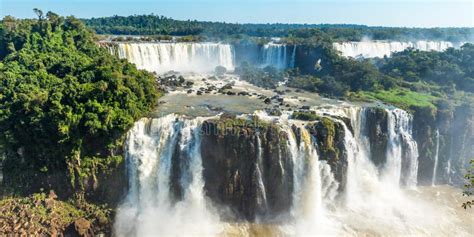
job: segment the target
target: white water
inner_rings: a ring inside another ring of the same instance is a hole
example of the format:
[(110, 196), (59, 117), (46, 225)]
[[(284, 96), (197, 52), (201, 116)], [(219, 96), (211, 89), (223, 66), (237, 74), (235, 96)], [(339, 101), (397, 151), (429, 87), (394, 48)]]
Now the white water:
[(261, 167), (262, 167), (263, 152), (263, 148), (261, 143), (260, 134), (258, 133), (256, 134), (257, 146), (257, 159), (255, 173), (256, 179), (258, 183), (257, 198), (257, 203), (258, 205), (263, 211), (266, 210), (268, 206), (267, 202), (266, 191), (265, 186), (263, 182), (262, 171)]
[(437, 129), (435, 134), (436, 138), (436, 147), (434, 159), (433, 173), (432, 180), (432, 186), (435, 186), (436, 182), (436, 176), (438, 167), (439, 149), (439, 145), (440, 147), (439, 141), (440, 137), (439, 130)]
[[(411, 187), (416, 186), (417, 182), (418, 158), (418, 150), (416, 141), (412, 137), (412, 116), (405, 111), (400, 109), (395, 109), (388, 112), (388, 132), (389, 142), (387, 148), (387, 162), (385, 166), (384, 178), (389, 182), (397, 186), (400, 182), (405, 185)], [(404, 159), (406, 164), (403, 168), (402, 165)]]
[[(276, 121), (288, 136), (287, 147), (293, 163), (293, 203), (289, 214), (291, 218), (283, 224), (262, 232), (264, 236), (274, 236), (279, 228), (284, 235), (297, 236), (355, 236), (359, 235), (390, 236), (411, 235), (420, 236), (468, 236), (473, 234), (474, 230), (465, 224), (474, 219), (472, 215), (467, 214), (459, 220), (457, 207), (449, 207), (455, 196), (449, 197), (449, 192), (444, 194), (424, 190), (407, 188), (416, 185), (416, 181), (417, 151), (416, 144), (411, 137), (411, 116), (403, 110), (388, 110), (389, 140), (386, 165), (381, 168), (375, 166), (370, 159), (369, 139), (366, 133), (368, 125), (366, 121), (364, 108), (354, 107), (316, 110), (323, 116), (338, 115), (330, 118), (344, 128), (344, 144), (347, 154), (347, 181), (344, 190), (338, 190), (339, 185), (326, 161), (320, 160), (315, 140), (304, 125), (308, 122), (289, 120), (287, 114), (277, 117), (269, 116), (261, 112), (255, 114), (265, 121)], [(198, 130), (204, 118), (186, 119), (171, 114), (162, 118), (149, 120), (143, 119), (137, 122), (129, 134), (127, 145), (127, 165), (129, 173), (130, 191), (124, 204), (118, 209), (114, 232), (120, 236), (216, 236), (237, 231), (241, 235), (251, 235), (256, 227), (250, 224), (227, 224), (220, 221), (217, 213), (208, 203), (203, 189), (202, 168), (200, 152), (200, 138)], [(189, 167), (181, 172), (180, 181), (184, 191), (184, 198), (175, 204), (170, 198), (169, 186), (171, 167), (171, 156), (177, 145), (188, 161)], [(262, 153), (263, 149), (260, 137), (256, 136), (257, 167), (255, 173), (258, 183), (261, 207), (265, 207), (267, 200), (263, 178)], [(342, 116), (349, 118), (353, 132), (338, 118)], [(438, 195), (445, 195), (444, 204), (438, 201)], [(294, 134), (292, 126), (298, 127), (299, 132)], [(403, 164), (408, 164), (405, 170)]]
[[(398, 161), (403, 157), (389, 157), (383, 169), (379, 170), (369, 158), (368, 139), (364, 126), (367, 126), (364, 109), (358, 108), (336, 109), (338, 114), (345, 113), (350, 118), (354, 133), (349, 130), (345, 124), (340, 121), (345, 131), (344, 143), (348, 153), (348, 167), (346, 189), (340, 200), (342, 204), (331, 214), (334, 222), (339, 223), (345, 235), (399, 236), (403, 235), (420, 236), (470, 236), (474, 231), (471, 227), (464, 228), (463, 223), (454, 213), (454, 209), (448, 208), (446, 203), (437, 204), (425, 197), (426, 194), (413, 195), (421, 191), (406, 189), (399, 183), (402, 179), (400, 169), (402, 164)], [(400, 132), (399, 137), (410, 135), (410, 117), (401, 111), (391, 110), (391, 130)], [(389, 143), (393, 144), (387, 149), (390, 154), (401, 154), (398, 142), (402, 141), (394, 135), (391, 135)], [(416, 148), (410, 146), (411, 142), (407, 140), (407, 149), (414, 155), (411, 159), (416, 159)], [(415, 175), (411, 170), (408, 174), (408, 181)], [(463, 221), (474, 220), (471, 215)]]
[[(129, 192), (124, 203), (118, 208), (114, 228), (115, 235), (120, 236), (173, 236), (196, 235), (214, 235), (222, 231), (219, 225), (219, 219), (210, 208), (203, 193), (204, 182), (202, 178), (202, 167), (200, 151), (200, 125), (203, 118), (198, 118), (191, 120), (181, 120), (172, 114), (158, 119), (143, 119), (137, 122), (128, 135), (128, 140), (126, 150), (127, 168), (129, 176)], [(180, 152), (187, 155), (182, 162), (190, 165), (180, 171), (180, 183), (184, 190), (183, 200), (174, 203), (170, 196), (171, 157), (178, 144)]]
[(185, 72), (213, 72), (216, 66), (223, 66), (230, 70), (234, 69), (233, 49), (230, 44), (212, 43), (118, 43), (118, 57), (127, 59), (130, 62), (135, 64), (140, 69), (144, 69), (151, 72), (163, 73), (171, 70)]
[(399, 52), (403, 51), (408, 48), (412, 48), (424, 51), (443, 51), (451, 47), (455, 46), (453, 43), (445, 41), (418, 41), (408, 42), (386, 41), (361, 41), (359, 42), (344, 42), (334, 43), (333, 45), (337, 50), (341, 52), (343, 56), (356, 58), (359, 57), (368, 58), (388, 56), (395, 52)]
[(296, 46), (293, 46), (292, 53), (288, 56), (288, 46), (285, 44), (268, 43), (262, 46), (262, 54), (263, 66), (272, 66), (278, 69), (283, 69), (290, 68), (294, 67), (295, 63), (296, 51)]
[[(294, 188), (293, 195), (293, 202), (291, 212), (296, 224), (291, 229), (290, 233), (293, 235), (313, 235), (317, 234), (328, 233), (328, 229), (332, 227), (330, 220), (326, 216), (327, 205), (330, 205), (334, 200), (338, 184), (330, 170), (330, 166), (324, 161), (320, 161), (316, 147), (312, 137), (305, 127), (300, 124), (283, 124), (284, 131), (288, 134), (288, 149), (290, 152), (293, 163)], [(300, 144), (297, 144), (296, 137), (291, 128), (291, 125), (297, 126), (300, 134)]]

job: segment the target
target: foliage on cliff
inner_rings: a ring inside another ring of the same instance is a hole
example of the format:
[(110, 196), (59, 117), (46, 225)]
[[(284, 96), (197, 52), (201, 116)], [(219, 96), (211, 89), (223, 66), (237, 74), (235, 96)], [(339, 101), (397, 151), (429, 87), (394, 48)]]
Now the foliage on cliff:
[(38, 19), (30, 20), (19, 20), (6, 16), (0, 23), (0, 142), (6, 155), (4, 172), (19, 175), (15, 179), (16, 187), (34, 182), (39, 172), (47, 175), (69, 171), (71, 175), (81, 176), (80, 164), (82, 160), (92, 160), (109, 163), (108, 158), (116, 159), (116, 150), (125, 131), (132, 125), (135, 120), (153, 107), (158, 95), (152, 74), (139, 70), (133, 65), (110, 55), (105, 49), (99, 47), (94, 41), (94, 34), (79, 20), (72, 17), (63, 18), (49, 11), (45, 16), (37, 9)]

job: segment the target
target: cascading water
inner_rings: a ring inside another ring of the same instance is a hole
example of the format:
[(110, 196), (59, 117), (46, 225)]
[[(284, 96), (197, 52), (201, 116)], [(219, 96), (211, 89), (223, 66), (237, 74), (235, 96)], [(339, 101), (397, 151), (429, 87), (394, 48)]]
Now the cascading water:
[[(416, 184), (418, 154), (416, 143), (411, 136), (411, 116), (401, 109), (386, 109), (387, 121), (387, 159), (382, 167), (375, 165), (371, 159), (369, 128), (372, 124), (368, 121), (367, 114), (370, 109), (352, 106), (326, 109), (320, 108), (314, 111), (319, 116), (330, 119), (342, 129), (343, 154), (339, 159), (347, 159), (347, 170), (344, 176), (345, 184), (339, 184), (329, 162), (325, 161), (320, 149), (311, 122), (289, 119), (288, 113), (278, 117), (267, 115), (261, 112), (253, 114), (263, 120), (275, 122), (286, 138), (285, 143), (276, 143), (284, 146), (292, 164), (290, 169), (280, 172), (292, 176), (291, 203), (287, 219), (282, 222), (283, 233), (296, 236), (313, 235), (356, 235), (363, 233), (378, 235), (430, 235), (434, 233), (466, 235), (465, 230), (458, 227), (455, 216), (445, 207), (433, 204), (415, 190), (408, 189)], [(192, 235), (213, 236), (225, 234), (232, 228), (248, 229), (253, 227), (242, 227), (224, 223), (208, 201), (204, 183), (213, 182), (202, 177), (203, 170), (212, 167), (204, 167), (201, 158), (201, 124), (206, 118), (186, 119), (173, 114), (157, 119), (143, 119), (136, 123), (128, 135), (126, 154), (129, 177), (129, 192), (126, 199), (117, 212), (115, 231), (118, 236), (177, 235)], [(251, 174), (256, 190), (257, 207), (263, 210), (255, 212), (264, 215), (258, 225), (265, 225), (265, 209), (272, 204), (272, 186), (265, 187), (268, 177), (268, 145), (267, 135), (257, 132), (250, 137), (255, 148), (255, 163)], [(179, 161), (179, 176), (175, 178), (176, 160)], [(182, 195), (176, 195), (175, 186), (182, 187)], [(225, 157), (213, 157), (220, 160)]]
[(268, 206), (266, 193), (265, 186), (263, 182), (262, 167), (261, 169), (262, 165), (263, 148), (261, 143), (260, 134), (258, 133), (256, 134), (257, 146), (257, 158), (256, 167), (254, 175), (256, 176), (257, 184), (258, 185), (257, 192), (258, 197), (257, 198), (257, 203), (260, 208), (260, 212), (265, 212)]
[(432, 186), (435, 186), (436, 182), (436, 177), (438, 165), (439, 151), (439, 145), (440, 147), (439, 141), (440, 137), (439, 130), (436, 130), (435, 136), (436, 138), (436, 147), (434, 159), (433, 173), (432, 180)]
[(290, 60), (290, 64), (289, 67), (291, 68), (295, 68), (296, 64), (296, 45), (294, 45), (293, 48)]
[[(157, 119), (143, 119), (137, 122), (128, 135), (126, 150), (127, 168), (129, 176), (129, 191), (125, 201), (118, 209), (114, 229), (117, 236), (183, 235), (190, 234), (213, 235), (221, 232), (219, 225), (219, 218), (210, 211), (203, 192), (202, 166), (200, 152), (200, 125), (203, 119), (199, 118), (191, 120), (181, 120), (173, 114)], [(179, 173), (179, 181), (184, 191), (183, 197), (177, 200), (173, 199), (170, 191), (172, 168), (172, 158), (177, 150), (184, 155)]]
[[(455, 218), (446, 207), (435, 206), (430, 202), (423, 201), (421, 197), (413, 197), (409, 190), (404, 189), (400, 182), (403, 178), (399, 169), (403, 167), (399, 161), (402, 157), (387, 157), (387, 162), (384, 168), (379, 170), (370, 159), (370, 151), (368, 147), (367, 127), (372, 125), (366, 119), (366, 108), (357, 108), (343, 109), (337, 108), (335, 114), (339, 115), (344, 114), (351, 119), (352, 132), (343, 121), (336, 119), (344, 128), (344, 141), (348, 162), (347, 179), (342, 206), (334, 214), (334, 219), (340, 222), (345, 234), (356, 235), (361, 232), (367, 232), (376, 235), (430, 235), (430, 233), (437, 233), (454, 234), (450, 231), (454, 231), (461, 235), (467, 234), (453, 223)], [(402, 136), (409, 137), (411, 118), (403, 110), (387, 110), (391, 117), (388, 125), (393, 132), (399, 131), (398, 139), (393, 133), (388, 142), (392, 143), (387, 152), (393, 154), (402, 154), (404, 150), (410, 150), (414, 153), (412, 158), (416, 159), (416, 148), (410, 147), (411, 141), (405, 141), (408, 145), (402, 146), (398, 143), (403, 141)], [(410, 171), (408, 175), (408, 180), (417, 175)]]
[(417, 182), (418, 158), (418, 150), (416, 141), (412, 137), (412, 116), (405, 111), (400, 109), (395, 109), (388, 112), (388, 128), (389, 142), (387, 148), (387, 162), (385, 166), (386, 171), (384, 177), (395, 185), (401, 182), (403, 184), (410, 187), (416, 186)]
[[(139, 69), (144, 69), (151, 72), (163, 73), (171, 70), (189, 72), (189, 71), (200, 72), (208, 72), (213, 71), (216, 66), (223, 66), (230, 70), (234, 69), (233, 51), (231, 45), (218, 43), (118, 43), (117, 54), (120, 58), (125, 58), (130, 62), (136, 64)], [(113, 51), (113, 46), (108, 49)]]
[(262, 46), (262, 62), (263, 66), (272, 66), (278, 69), (285, 69), (289, 67), (294, 67), (295, 63), (296, 51), (296, 46), (293, 46), (292, 52), (289, 58), (288, 55), (288, 49), (286, 44), (269, 43)]
[[(314, 139), (304, 125), (286, 121), (281, 125), (288, 137), (287, 145), (293, 164), (293, 178), (294, 182), (293, 197), (293, 201), (291, 213), (295, 221), (295, 225), (293, 229), (289, 234), (294, 235), (312, 235), (330, 233), (329, 229), (334, 227), (330, 224), (330, 220), (326, 216), (326, 205), (334, 201), (337, 192), (338, 184), (334, 177), (330, 167), (325, 161), (320, 161)], [(298, 134), (294, 134), (292, 127), (297, 128)], [(299, 145), (296, 138), (298, 135)]]
[(424, 51), (443, 51), (451, 47), (455, 46), (453, 43), (445, 41), (421, 41), (407, 42), (385, 41), (361, 41), (359, 42), (344, 42), (334, 43), (333, 47), (342, 53), (343, 56), (356, 58), (359, 57), (368, 58), (388, 56), (395, 52), (400, 52), (408, 48), (412, 48)]

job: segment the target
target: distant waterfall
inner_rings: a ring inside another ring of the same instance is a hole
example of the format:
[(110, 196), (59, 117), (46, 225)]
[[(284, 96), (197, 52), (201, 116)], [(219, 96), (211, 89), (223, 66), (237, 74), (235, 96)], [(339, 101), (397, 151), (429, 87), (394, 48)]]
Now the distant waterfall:
[(453, 43), (445, 41), (420, 41), (408, 42), (386, 41), (362, 41), (360, 42), (342, 42), (334, 43), (333, 45), (335, 49), (341, 52), (343, 56), (356, 58), (360, 57), (367, 58), (379, 57), (388, 56), (395, 52), (400, 52), (408, 48), (412, 48), (424, 51), (443, 51), (451, 47), (455, 46)]
[(432, 182), (432, 186), (435, 186), (436, 182), (436, 178), (438, 166), (439, 152), (440, 144), (439, 138), (440, 140), (440, 134), (438, 129), (437, 129), (435, 134), (436, 140), (436, 144), (434, 160), (433, 171)]
[(216, 66), (223, 66), (230, 70), (234, 69), (234, 57), (231, 45), (218, 43), (118, 43), (117, 53), (120, 58), (124, 58), (137, 65), (138, 69), (144, 69), (151, 72), (162, 73), (172, 70), (186, 72), (192, 71), (197, 72), (208, 72), (213, 71)]
[(284, 69), (294, 67), (295, 63), (296, 47), (295, 45), (291, 50), (290, 56), (288, 52), (288, 47), (286, 44), (268, 43), (262, 46), (262, 62), (263, 66), (272, 66), (278, 69)]
[[(173, 114), (157, 119), (143, 119), (137, 122), (128, 135), (126, 150), (126, 156), (129, 179), (129, 192), (125, 201), (118, 209), (114, 230), (118, 236), (182, 235), (188, 233), (206, 235), (216, 234), (221, 231), (218, 226), (219, 220), (209, 209), (203, 191), (204, 182), (202, 178), (202, 163), (200, 153), (200, 125), (202, 120), (198, 118), (191, 120), (181, 120)], [(173, 168), (172, 159), (176, 152), (183, 154), (180, 158), (182, 163), (179, 168), (179, 185), (184, 190), (183, 197), (177, 200), (173, 200), (170, 187)]]

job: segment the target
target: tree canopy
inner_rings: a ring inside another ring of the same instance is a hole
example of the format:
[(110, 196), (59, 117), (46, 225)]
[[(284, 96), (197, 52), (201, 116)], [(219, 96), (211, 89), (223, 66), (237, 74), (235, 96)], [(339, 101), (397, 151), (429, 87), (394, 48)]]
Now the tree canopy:
[[(0, 143), (6, 156), (4, 172), (9, 172), (19, 168), (48, 173), (72, 168), (70, 164), (80, 164), (81, 160), (90, 159), (106, 160), (116, 155), (114, 151), (117, 147), (118, 142), (136, 119), (151, 110), (159, 94), (156, 89), (154, 75), (137, 69), (134, 65), (110, 55), (107, 50), (100, 47), (94, 42), (94, 34), (78, 19), (71, 17), (63, 18), (50, 11), (45, 15), (37, 9), (38, 19), (28, 20), (19, 20), (6, 16), (0, 23)], [(29, 172), (16, 172), (20, 175), (27, 175)], [(15, 185), (22, 185), (16, 179)]]
[(472, 40), (472, 35), (474, 35), (474, 28), (415, 28), (393, 27), (371, 27), (363, 25), (345, 24), (282, 24), (278, 23), (272, 24), (240, 24), (220, 22), (213, 22), (190, 20), (176, 20), (162, 16), (150, 14), (149, 15), (118, 16), (83, 19), (85, 23), (99, 34), (136, 35), (174, 35), (178, 36), (189, 35), (207, 35), (205, 36), (224, 38), (233, 35), (243, 35), (261, 37), (289, 37), (294, 36), (306, 38), (313, 35), (315, 29), (319, 30), (333, 39), (337, 41), (359, 41), (365, 38), (377, 40), (411, 40), (415, 39), (432, 40), (441, 40), (461, 42)]

